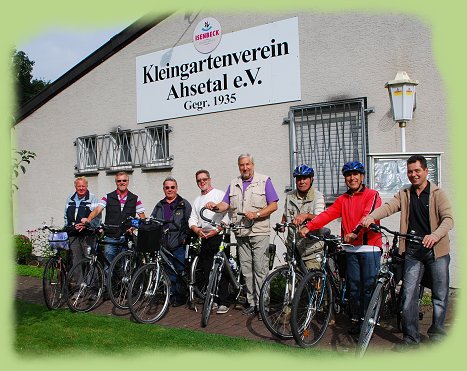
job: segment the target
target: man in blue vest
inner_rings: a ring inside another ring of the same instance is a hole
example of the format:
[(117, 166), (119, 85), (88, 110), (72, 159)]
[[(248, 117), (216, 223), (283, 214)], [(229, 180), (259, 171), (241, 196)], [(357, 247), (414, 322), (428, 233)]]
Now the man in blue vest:
[[(145, 218), (145, 210), (140, 198), (128, 190), (129, 180), (129, 175), (125, 172), (118, 172), (115, 177), (115, 181), (117, 189), (103, 197), (99, 202), (97, 206), (88, 217), (81, 219), (82, 223), (89, 223), (102, 212), (106, 208), (105, 224), (110, 225), (119, 225), (129, 217), (135, 217), (137, 214), (139, 218)], [(127, 229), (124, 225), (119, 228), (112, 229), (106, 231), (104, 239), (105, 247), (105, 256), (110, 264), (117, 254), (123, 250), (122, 244), (126, 241), (124, 235)]]
[[(70, 237), (70, 247), (72, 254), (72, 262), (74, 266), (76, 264), (82, 259), (87, 256), (87, 251), (88, 247), (94, 244), (95, 237), (88, 234), (80, 222), (82, 218), (86, 218), (98, 205), (98, 198), (88, 190), (88, 182), (86, 177), (82, 176), (75, 179), (74, 183), (75, 187), (75, 192), (67, 198), (64, 216), (64, 224), (67, 229), (68, 227), (68, 234)], [(92, 227), (96, 227), (100, 225), (100, 217), (95, 217)]]

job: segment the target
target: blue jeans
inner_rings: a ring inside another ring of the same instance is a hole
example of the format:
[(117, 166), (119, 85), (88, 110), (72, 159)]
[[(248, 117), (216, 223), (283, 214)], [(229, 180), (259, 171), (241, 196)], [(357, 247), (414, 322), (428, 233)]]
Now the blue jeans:
[[(173, 250), (169, 251), (174, 255), (175, 259), (168, 255), (169, 260), (170, 260), (177, 272), (181, 274), (184, 269), (185, 265), (185, 246), (181, 246)], [(169, 269), (167, 271), (169, 278), (171, 282), (171, 295), (176, 301), (182, 302), (185, 300), (184, 293), (180, 292), (177, 283), (177, 275)]]
[(428, 331), (428, 336), (433, 340), (439, 340), (443, 338), (445, 334), (444, 325), (447, 310), (449, 290), (449, 270), (450, 256), (446, 255), (435, 259), (432, 249), (427, 249), (422, 246), (409, 246), (406, 250), (403, 282), (402, 303), (402, 326), (404, 337), (404, 342), (412, 344), (420, 342), (419, 321), (419, 288), (420, 282), (426, 269), (431, 277), (432, 285), (432, 294), (433, 314), (432, 323)]
[[(125, 243), (126, 239), (124, 235), (118, 238), (115, 238), (104, 236), (104, 253), (105, 257), (110, 264), (117, 255), (121, 252), (127, 249), (127, 245)], [(108, 271), (110, 267), (105, 264), (104, 270), (107, 276)]]
[(376, 252), (366, 252), (346, 253), (347, 265), (347, 288), (352, 311), (352, 316), (354, 320), (362, 321), (372, 295), (375, 285), (376, 279), (380, 266), (381, 252), (379, 248), (375, 246)]

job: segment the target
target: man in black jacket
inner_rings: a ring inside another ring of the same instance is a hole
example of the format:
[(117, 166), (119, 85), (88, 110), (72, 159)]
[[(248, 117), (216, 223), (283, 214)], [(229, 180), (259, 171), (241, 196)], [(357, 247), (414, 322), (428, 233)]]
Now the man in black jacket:
[[(177, 271), (181, 272), (184, 268), (185, 256), (185, 246), (189, 232), (188, 222), (191, 212), (191, 206), (189, 202), (178, 194), (178, 186), (176, 180), (171, 177), (167, 177), (163, 183), (163, 189), (165, 197), (157, 203), (151, 215), (153, 217), (167, 221), (164, 225), (164, 230), (168, 230), (167, 234), (163, 236), (164, 241), (161, 241), (176, 259), (172, 259), (172, 263)], [(186, 301), (185, 295), (177, 287), (177, 277), (174, 273), (170, 272), (169, 277), (171, 281), (171, 302), (173, 306), (183, 305)]]
[[(134, 194), (128, 190), (129, 180), (129, 175), (124, 172), (118, 172), (115, 177), (115, 181), (117, 189), (103, 197), (99, 202), (97, 206), (88, 217), (81, 220), (84, 223), (88, 223), (101, 213), (104, 208), (106, 209), (105, 224), (112, 225), (119, 225), (129, 217), (135, 217), (136, 214), (141, 218), (145, 218), (145, 209), (140, 199)], [(105, 255), (110, 264), (114, 258), (122, 249), (121, 244), (125, 242), (125, 233), (127, 229), (124, 225), (122, 227), (106, 231), (104, 240), (105, 246)]]

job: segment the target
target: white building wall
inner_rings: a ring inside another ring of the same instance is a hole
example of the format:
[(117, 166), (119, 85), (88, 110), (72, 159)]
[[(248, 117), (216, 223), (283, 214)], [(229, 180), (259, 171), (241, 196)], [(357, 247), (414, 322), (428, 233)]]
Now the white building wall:
[[(194, 172), (201, 168), (209, 169), (217, 188), (224, 189), (238, 173), (236, 160), (239, 153), (250, 152), (255, 157), (257, 171), (270, 175), (280, 196), (279, 209), (272, 217), (273, 222), (279, 221), (283, 208), (283, 191), (289, 184), (289, 149), (288, 126), (282, 124), (291, 106), (329, 101), (347, 98), (367, 97), (368, 106), (376, 109), (368, 117), (369, 152), (400, 152), (400, 130), (392, 120), (388, 95), (383, 83), (393, 79), (397, 71), (402, 70), (421, 83), (417, 86), (417, 105), (413, 121), (408, 124), (406, 131), (407, 151), (442, 152), (442, 186), (453, 195), (450, 164), (449, 127), (443, 82), (433, 58), (430, 26), (418, 19), (405, 15), (350, 13), (305, 13), (284, 14), (200, 14), (190, 25), (182, 13), (171, 16), (105, 61), (23, 120), (14, 128), (18, 147), (36, 152), (37, 158), (28, 165), (26, 174), (20, 176), (15, 211), (15, 232), (23, 232), (53, 218), (55, 224), (61, 224), (66, 197), (73, 192), (74, 167), (76, 162), (76, 148), (72, 143), (79, 136), (108, 133), (119, 126), (123, 129), (137, 129), (136, 110), (135, 58), (139, 55), (190, 43), (194, 26), (204, 17), (213, 16), (220, 22), (224, 34), (298, 15), (299, 19), (302, 101), (293, 102), (214, 113), (157, 122), (150, 125), (166, 123), (174, 129), (169, 135), (170, 154), (174, 156), (173, 171), (143, 172), (137, 167), (131, 176), (130, 189), (140, 196), (149, 214), (157, 201), (163, 197), (162, 180), (170, 174), (178, 180), (180, 194), (191, 201), (199, 194), (194, 179)], [(89, 189), (100, 197), (115, 188), (113, 176), (101, 171), (98, 176), (89, 177)], [(454, 240), (452, 263), (455, 283), (457, 263)], [(397, 229), (397, 216), (387, 223)]]

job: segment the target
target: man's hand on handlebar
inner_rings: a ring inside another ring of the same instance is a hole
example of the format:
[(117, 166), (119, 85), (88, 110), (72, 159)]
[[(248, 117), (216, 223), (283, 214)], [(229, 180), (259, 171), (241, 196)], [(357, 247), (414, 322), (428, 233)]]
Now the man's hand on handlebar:
[(87, 227), (86, 226), (84, 223), (76, 223), (78, 224), (74, 224), (74, 228), (79, 232), (80, 232)]
[(206, 208), (212, 211), (216, 211), (218, 208), (217, 209), (217, 204), (211, 201), (207, 203), (206, 202), (205, 208)]
[(301, 228), (299, 232), (302, 237), (305, 238), (306, 236), (310, 231), (307, 227), (302, 227), (304, 228)]
[(292, 222), (297, 226), (301, 226), (305, 222), (308, 220), (312, 220), (310, 219), (310, 215), (307, 213), (303, 213), (298, 215), (297, 215)]
[(375, 219), (372, 216), (368, 215), (362, 219), (360, 223), (363, 227), (368, 228), (370, 225), (375, 223)]
[(431, 249), (435, 243), (436, 244), (439, 240), (439, 239), (436, 235), (432, 234), (428, 235), (425, 235), (422, 242), (423, 246), (428, 249)]
[(356, 234), (351, 232), (351, 233), (346, 234), (344, 237), (344, 242), (349, 243), (350, 243), (357, 239), (359, 237)]

